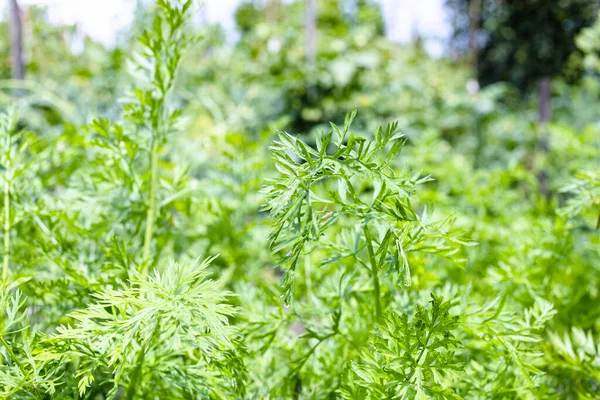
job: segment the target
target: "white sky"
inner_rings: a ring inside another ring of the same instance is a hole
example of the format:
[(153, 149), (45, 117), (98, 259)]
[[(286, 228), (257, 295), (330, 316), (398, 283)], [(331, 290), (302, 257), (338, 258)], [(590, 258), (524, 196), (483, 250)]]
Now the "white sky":
[[(109, 45), (114, 43), (116, 32), (131, 22), (136, 0), (20, 0), (20, 4), (25, 5), (33, 4), (44, 5), (48, 7), (49, 15), (52, 20), (70, 24), (75, 23), (87, 34), (93, 38)], [(443, 0), (379, 0), (382, 4), (391, 39), (401, 42), (409, 41), (416, 32), (427, 38), (435, 38), (443, 40), (448, 37), (450, 29), (443, 7)], [(233, 13), (241, 0), (204, 0), (204, 8), (201, 12), (202, 18), (210, 22), (220, 22), (228, 29), (234, 29)], [(430, 51), (438, 53), (440, 44), (435, 39), (427, 42)], [(5, 8), (7, 0), (0, 0), (1, 8)]]

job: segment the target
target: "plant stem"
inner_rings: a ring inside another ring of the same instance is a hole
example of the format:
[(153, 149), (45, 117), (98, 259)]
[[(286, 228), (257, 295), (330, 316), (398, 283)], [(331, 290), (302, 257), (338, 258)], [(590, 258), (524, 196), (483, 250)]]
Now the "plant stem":
[(147, 267), (147, 264), (150, 258), (152, 237), (156, 204), (156, 198), (158, 167), (158, 149), (157, 140), (154, 138), (151, 151), (151, 170), (150, 193), (150, 202), (147, 214), (145, 234), (143, 254), (143, 259), (144, 265), (143, 270), (145, 271)]
[[(6, 167), (5, 175), (4, 198), (4, 246), (3, 267), (2, 278), (3, 282), (7, 282), (9, 273), (10, 253), (10, 232), (11, 228), (10, 219), (10, 193), (11, 187), (9, 179), (10, 169), (10, 161), (8, 161)], [(9, 149), (11, 139), (9, 134), (7, 137), (7, 149)]]
[(406, 380), (410, 381), (414, 375), (416, 370), (418, 367), (422, 357), (428, 345), (431, 338), (432, 333), (435, 327), (436, 319), (437, 321), (437, 317), (436, 315), (432, 315), (432, 320), (431, 325), (426, 337), (425, 342), (422, 347), (416, 359), (414, 367), (409, 375)]
[(12, 350), (10, 346), (2, 336), (0, 336), (0, 342), (6, 349), (8, 353), (11, 358), (19, 368), (22, 373), (23, 373), (24, 377), (27, 376), (27, 372), (23, 364), (21, 363)]
[(301, 360), (294, 370), (295, 373), (299, 373), (308, 360), (320, 345), (327, 340), (332, 337), (336, 335), (338, 332), (333, 332), (319, 339), (319, 342), (308, 351), (305, 356), (303, 356)]
[(135, 398), (137, 390), (137, 385), (141, 380), (142, 372), (146, 354), (150, 348), (153, 341), (159, 331), (159, 327), (161, 322), (161, 318), (159, 317), (154, 328), (152, 335), (146, 344), (141, 346), (139, 351), (136, 357), (136, 365), (133, 371), (129, 380), (129, 384), (126, 392), (124, 398), (126, 400), (131, 400)]
[(137, 390), (137, 384), (139, 381), (145, 359), (146, 351), (146, 347), (142, 346), (139, 351), (136, 357), (136, 366), (131, 376), (127, 391), (124, 398), (127, 400), (131, 400), (135, 397)]
[(375, 322), (379, 322), (382, 316), (382, 312), (380, 296), (380, 285), (378, 275), (379, 268), (378, 268), (372, 243), (372, 238), (369, 230), (367, 225), (365, 225), (364, 230), (368, 253), (371, 267), (371, 271), (373, 282), (373, 286), (375, 306)]

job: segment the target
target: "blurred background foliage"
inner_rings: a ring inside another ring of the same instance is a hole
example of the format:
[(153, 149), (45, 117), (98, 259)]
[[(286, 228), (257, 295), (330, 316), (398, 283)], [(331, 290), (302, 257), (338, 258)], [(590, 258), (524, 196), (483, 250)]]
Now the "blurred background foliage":
[[(600, 387), (600, 236), (597, 224), (600, 207), (600, 29), (597, 0), (447, 0), (454, 17), (454, 39), (444, 57), (430, 57), (418, 39), (401, 46), (386, 39), (382, 11), (375, 1), (357, 0), (346, 10), (339, 0), (316, 0), (316, 15), (307, 17), (306, 1), (272, 1), (244, 1), (235, 14), (239, 40), (230, 42), (221, 26), (201, 24), (188, 28), (201, 37), (186, 52), (171, 101), (183, 110), (185, 129), (173, 139), (168, 155), (160, 163), (166, 174), (160, 184), (165, 193), (159, 222), (161, 259), (221, 253), (211, 267), (244, 302), (247, 321), (274, 319), (293, 323), (277, 304), (278, 278), (266, 241), (269, 229), (259, 189), (276, 172), (267, 154), (277, 128), (314, 142), (315, 132), (327, 128), (330, 121), (340, 125), (351, 108), (360, 110), (353, 129), (368, 136), (376, 125), (396, 120), (408, 143), (395, 168), (417, 170), (435, 179), (421, 187), (416, 208), (434, 216), (455, 215), (454, 226), (478, 245), (460, 249), (464, 263), (460, 264), (414, 255), (411, 287), (402, 290), (417, 297), (426, 291), (446, 292), (469, 287), (469, 302), (482, 305), (491, 294), (506, 294), (506, 309), (518, 314), (541, 298), (554, 304), (557, 313), (542, 333), (545, 358), (538, 367), (546, 373), (541, 379), (551, 398), (596, 399)], [(55, 316), (85, 303), (90, 290), (124, 276), (120, 264), (130, 256), (120, 243), (102, 242), (104, 247), (80, 254), (85, 242), (110, 236), (99, 215), (118, 224), (122, 209), (94, 215), (94, 208), (112, 200), (95, 198), (90, 191), (99, 189), (79, 180), (86, 170), (109, 164), (101, 147), (90, 148), (92, 116), (118, 118), (125, 86), (135, 72), (124, 58), (139, 47), (132, 38), (149, 21), (142, 4), (135, 23), (114, 49), (78, 36), (74, 27), (50, 24), (43, 9), (28, 6), (23, 18), (25, 81), (11, 80), (8, 22), (0, 22), (0, 105), (19, 103), (25, 108), (20, 123), (36, 143), (19, 153), (26, 160), (42, 160), (35, 169), (24, 168), (21, 203), (25, 204), (17, 228), (36, 240), (15, 243), (22, 279), (32, 279), (24, 291), (40, 309), (55, 300), (35, 296), (48, 281), (60, 281), (65, 294), (79, 281), (80, 294), (62, 297)], [(308, 271), (310, 282), (323, 282), (321, 293), (302, 286), (299, 296), (305, 301), (298, 312), (320, 318), (332, 309), (331, 291), (335, 285), (321, 268)], [(341, 385), (335, 373), (314, 360), (302, 372), (307, 397), (318, 398)], [(272, 359), (292, 358), (297, 346), (310, 347), (291, 331), (283, 334), (294, 344), (249, 361), (258, 378), (293, 373), (273, 370)], [(316, 19), (315, 58), (307, 57), (306, 18)], [(272, 387), (254, 387), (256, 396), (294, 392), (271, 381)], [(129, 193), (127, 199), (128, 213), (143, 213), (142, 200)], [(94, 261), (103, 265), (99, 271), (77, 271), (71, 266)], [(31, 210), (46, 207), (56, 212), (31, 219)], [(80, 215), (69, 213), (72, 204), (90, 204)], [(43, 265), (45, 275), (32, 278), (37, 264)], [(113, 228), (135, 233), (138, 226)], [(545, 78), (549, 86), (546, 93), (539, 85)]]

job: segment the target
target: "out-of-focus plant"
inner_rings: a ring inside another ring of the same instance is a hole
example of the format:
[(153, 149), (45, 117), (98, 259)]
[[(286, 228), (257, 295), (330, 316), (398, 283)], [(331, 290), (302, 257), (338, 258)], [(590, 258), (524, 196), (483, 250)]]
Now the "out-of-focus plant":
[[(24, 42), (26, 59), (26, 81), (11, 81), (9, 72), (0, 75), (0, 104), (6, 104), (13, 101), (11, 94), (16, 88), (21, 90), (23, 101), (31, 107), (26, 117), (29, 127), (37, 129), (48, 129), (61, 125), (66, 122), (79, 124), (87, 122), (96, 115), (114, 116), (118, 110), (114, 103), (118, 96), (125, 56), (123, 49), (119, 46), (109, 49), (85, 36), (73, 26), (57, 25), (49, 21), (46, 10), (42, 8), (32, 6), (27, 8), (26, 25)], [(0, 54), (5, 55), (8, 66), (9, 35), (3, 35), (0, 41)], [(0, 29), (8, 31), (8, 27), (4, 23)]]

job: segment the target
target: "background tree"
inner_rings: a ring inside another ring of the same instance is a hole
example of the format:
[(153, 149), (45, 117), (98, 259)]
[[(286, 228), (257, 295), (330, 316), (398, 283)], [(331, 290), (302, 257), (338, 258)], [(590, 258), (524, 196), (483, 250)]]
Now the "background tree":
[[(510, 82), (524, 94), (536, 87), (538, 100), (538, 122), (543, 126), (551, 117), (551, 78), (563, 74), (568, 64), (567, 70), (573, 72), (573, 64), (580, 64), (581, 57), (574, 40), (581, 30), (594, 22), (600, 4), (599, 0), (566, 0), (558, 2), (541, 0), (484, 0), (480, 5), (478, 0), (450, 0), (446, 3), (455, 10), (455, 37), (460, 38), (467, 31), (470, 64), (476, 67), (479, 83), (484, 86), (499, 82)], [(549, 141), (546, 133), (540, 132), (537, 143), (538, 153), (533, 159), (537, 160), (538, 177), (539, 191), (548, 200), (550, 192), (543, 154), (548, 153)], [(476, 29), (480, 21), (482, 30), (481, 35), (485, 37), (479, 53), (475, 58)], [(577, 74), (570, 73), (569, 79), (578, 78)], [(469, 16), (461, 18), (461, 13)]]
[[(482, 87), (500, 81), (513, 83), (523, 93), (537, 86), (539, 97), (539, 121), (544, 122), (550, 118), (550, 79), (561, 74), (577, 48), (575, 44), (575, 38), (580, 31), (594, 22), (600, 4), (599, 0), (566, 0), (562, 1), (528, 0), (481, 0), (449, 0), (445, 3), (453, 10), (454, 37), (460, 48), (467, 42), (470, 55), (478, 37), (483, 37), (477, 67), (477, 75)], [(481, 18), (481, 34), (474, 33)]]
[(481, 19), (481, 12), (482, 0), (471, 0), (469, 6), (469, 63), (473, 68), (477, 68), (478, 60), (478, 36), (480, 27)]

